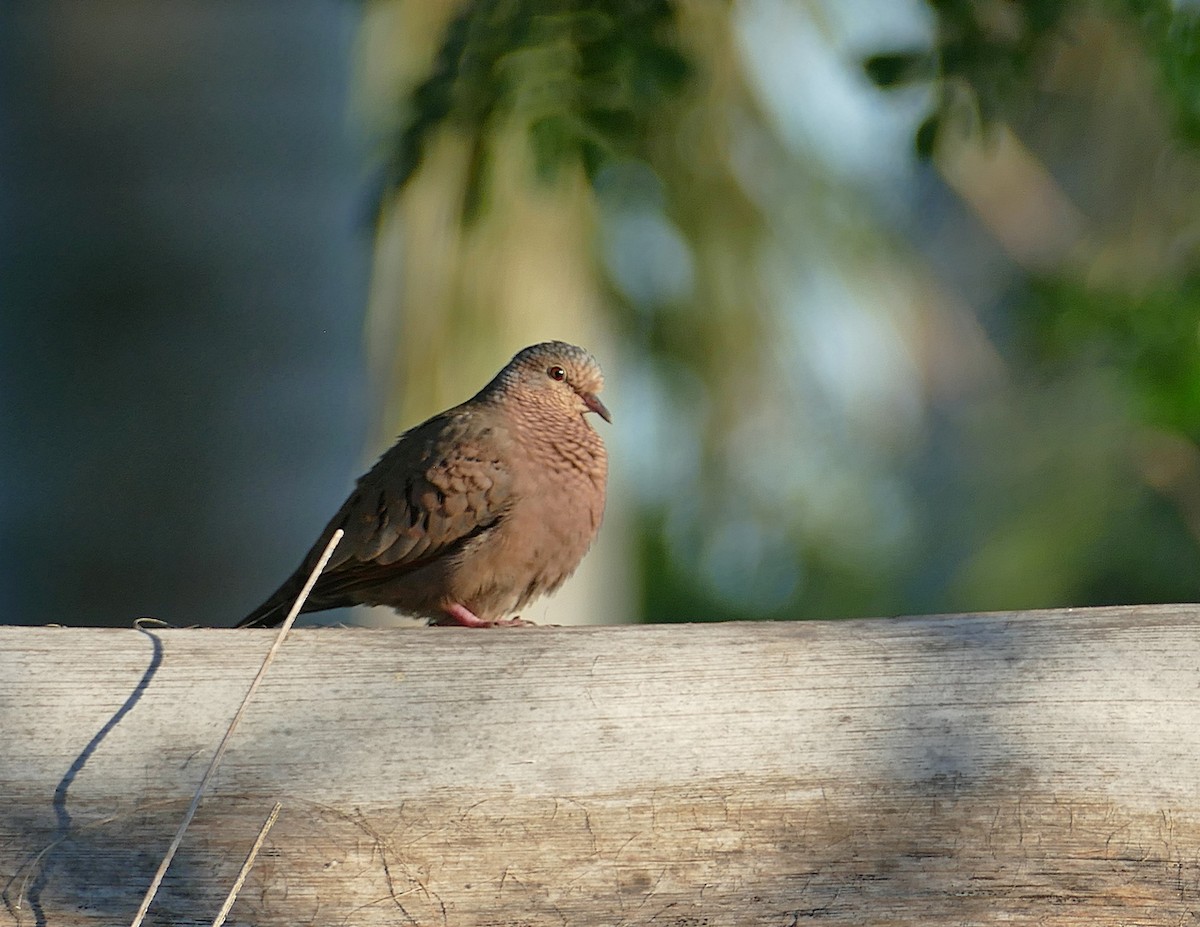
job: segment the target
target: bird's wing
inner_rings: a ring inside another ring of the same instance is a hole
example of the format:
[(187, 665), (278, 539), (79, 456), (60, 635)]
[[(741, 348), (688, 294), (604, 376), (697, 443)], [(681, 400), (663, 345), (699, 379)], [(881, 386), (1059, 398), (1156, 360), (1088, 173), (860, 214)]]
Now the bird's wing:
[(500, 451), (503, 442), (496, 426), (481, 424), (474, 414), (453, 410), (407, 432), (358, 483), (355, 490), (331, 522), (327, 535), (340, 526), (346, 533), (327, 568), (322, 591), (329, 592), (372, 582), (378, 576), (392, 577), (457, 550), (473, 538), (496, 526), (513, 505), (510, 471)]
[(331, 520), (298, 569), (264, 603), (239, 622), (238, 626), (278, 626), (337, 528), (346, 532), (313, 588), (303, 611), (313, 611), (361, 602), (356, 592), (393, 579), (441, 557), (452, 556), (475, 538), (497, 526), (510, 510), (514, 500), (510, 471), (503, 451), (509, 441), (506, 431), (477, 412), (455, 408), (406, 432), (358, 482), (355, 490)]

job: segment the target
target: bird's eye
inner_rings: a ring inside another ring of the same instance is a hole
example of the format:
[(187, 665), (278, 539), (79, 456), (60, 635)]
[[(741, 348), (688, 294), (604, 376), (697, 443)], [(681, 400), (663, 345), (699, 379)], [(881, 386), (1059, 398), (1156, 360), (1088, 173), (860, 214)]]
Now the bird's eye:
[(561, 366), (556, 365), (549, 367), (547, 373), (550, 378), (557, 381), (564, 381), (566, 378), (566, 370)]

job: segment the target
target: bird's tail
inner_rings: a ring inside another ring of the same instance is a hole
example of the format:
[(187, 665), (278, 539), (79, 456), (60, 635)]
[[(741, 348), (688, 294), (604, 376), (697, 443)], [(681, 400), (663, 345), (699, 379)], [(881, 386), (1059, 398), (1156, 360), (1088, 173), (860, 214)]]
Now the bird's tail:
[(235, 626), (239, 628), (254, 627), (277, 627), (282, 623), (288, 612), (284, 601), (277, 601), (277, 596), (273, 596), (263, 603), (238, 622)]
[[(234, 627), (276, 627), (282, 624), (308, 580), (329, 539), (325, 536), (307, 555), (299, 568), (264, 602), (238, 622)], [(301, 614), (356, 604), (359, 600), (345, 593), (344, 584), (333, 575), (334, 571), (327, 563), (325, 572), (318, 576), (301, 609)]]
[[(303, 585), (293, 576), (264, 602), (239, 621), (235, 626), (239, 628), (250, 627), (276, 627), (282, 624), (301, 589)], [(302, 612), (316, 610), (311, 598), (306, 602)]]

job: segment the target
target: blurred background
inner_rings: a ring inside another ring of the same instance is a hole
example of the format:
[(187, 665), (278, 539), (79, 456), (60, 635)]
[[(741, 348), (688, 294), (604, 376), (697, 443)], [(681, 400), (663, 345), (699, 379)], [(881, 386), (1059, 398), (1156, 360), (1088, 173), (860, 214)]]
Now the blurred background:
[[(1162, 0), (623, 0), (269, 0), (235, 4), (206, 0), (8, 0), (0, 19), (0, 621), (127, 626), (139, 614), (183, 624), (232, 625), (285, 579), (361, 473), (403, 428), (474, 393), (522, 345), (556, 337), (590, 346), (608, 372), (610, 507), (600, 543), (574, 581), (524, 617), (552, 623), (834, 617), (1197, 600), (1200, 575), (1200, 4)], [(391, 620), (334, 613), (332, 620)]]

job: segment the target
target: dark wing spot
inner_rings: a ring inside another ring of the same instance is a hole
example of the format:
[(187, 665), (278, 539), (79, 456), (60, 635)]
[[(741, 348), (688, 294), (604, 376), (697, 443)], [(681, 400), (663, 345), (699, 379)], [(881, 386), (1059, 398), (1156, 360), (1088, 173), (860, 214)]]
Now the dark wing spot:
[(375, 521), (375, 535), (381, 534), (385, 529), (388, 519), (388, 514), (387, 497), (385, 491), (380, 491), (376, 504)]
[(414, 486), (411, 478), (405, 482), (404, 495), (408, 518), (409, 527), (411, 528), (416, 526), (420, 517), (420, 510), (414, 498)]

